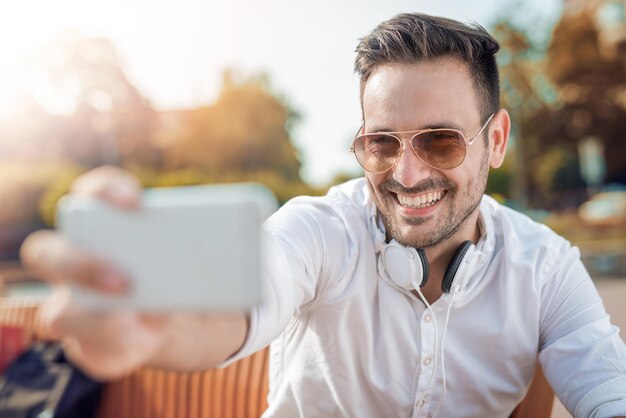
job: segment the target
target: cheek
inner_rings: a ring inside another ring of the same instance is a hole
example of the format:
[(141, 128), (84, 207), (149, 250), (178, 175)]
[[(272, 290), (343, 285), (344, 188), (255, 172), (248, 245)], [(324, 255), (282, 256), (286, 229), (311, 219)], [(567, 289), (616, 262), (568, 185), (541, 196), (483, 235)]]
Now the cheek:
[(488, 164), (488, 154), (482, 143), (480, 144), (474, 144), (479, 146), (472, 150), (472, 152), (468, 152), (464, 162), (460, 167), (464, 172), (455, 176), (457, 180), (461, 181), (465, 180), (466, 183), (470, 183), (477, 178), (482, 171), (483, 164)]
[(383, 205), (383, 198), (379, 190), (379, 187), (386, 177), (383, 175), (366, 173), (365, 176), (367, 180), (370, 193), (372, 199), (377, 207), (381, 210)]
[(384, 181), (385, 176), (380, 174), (375, 174), (367, 173), (366, 171), (365, 176), (369, 184), (371, 190), (374, 195), (378, 194), (378, 188), (380, 184)]
[(473, 153), (468, 155), (465, 162), (458, 168), (463, 168), (463, 173), (455, 173), (455, 176), (453, 180), (459, 187), (462, 194), (467, 196), (471, 196), (478, 191), (482, 192), (481, 188), (484, 187), (489, 168), (489, 156), (488, 152), (481, 143), (481, 148), (479, 148)]

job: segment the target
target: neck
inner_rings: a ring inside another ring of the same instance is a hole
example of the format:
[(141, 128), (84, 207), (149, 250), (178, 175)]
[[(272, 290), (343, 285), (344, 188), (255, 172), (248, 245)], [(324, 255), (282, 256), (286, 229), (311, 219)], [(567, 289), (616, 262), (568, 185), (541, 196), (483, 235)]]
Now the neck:
[(465, 241), (469, 240), (476, 244), (480, 237), (480, 230), (478, 222), (479, 212), (478, 207), (473, 214), (468, 217), (466, 221), (454, 235), (437, 246), (431, 247), (425, 249), (426, 254), (429, 264), (429, 279), (422, 291), (429, 303), (433, 303), (442, 295), (441, 286), (444, 275), (449, 264), (460, 245)]

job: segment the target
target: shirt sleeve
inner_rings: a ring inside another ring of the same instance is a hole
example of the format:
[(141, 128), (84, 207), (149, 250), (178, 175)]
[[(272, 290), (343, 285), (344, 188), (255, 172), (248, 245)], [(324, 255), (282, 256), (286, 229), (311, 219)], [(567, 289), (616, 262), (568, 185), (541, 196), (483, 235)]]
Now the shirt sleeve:
[(327, 241), (338, 242), (342, 239), (345, 232), (340, 219), (322, 198), (298, 198), (284, 206), (265, 223), (263, 230), (263, 257), (264, 295), (263, 302), (249, 312), (250, 324), (247, 337), (241, 350), (217, 367), (224, 367), (269, 345), (287, 326), (293, 318), (314, 306), (323, 295), (333, 268), (341, 258), (337, 251), (332, 252), (328, 251)]
[(619, 335), (619, 329), (611, 324), (600, 297), (589, 275), (581, 261), (578, 249), (568, 245), (545, 267), (547, 280), (542, 285), (540, 352), (539, 359), (546, 376), (556, 394), (570, 413), (576, 418), (601, 417), (610, 417), (626, 414), (626, 347)]

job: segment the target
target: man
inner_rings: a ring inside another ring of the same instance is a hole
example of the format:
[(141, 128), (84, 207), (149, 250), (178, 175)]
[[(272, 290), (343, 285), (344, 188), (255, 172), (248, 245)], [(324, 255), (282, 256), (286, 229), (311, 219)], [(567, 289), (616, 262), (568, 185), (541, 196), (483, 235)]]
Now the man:
[[(176, 314), (159, 317), (127, 314), (97, 315), (76, 311), (61, 292), (45, 308), (46, 317), (74, 360), (93, 375), (108, 378), (120, 376), (143, 364), (185, 371), (230, 363), (272, 343), (268, 417), (318, 416), (357, 417), (435, 416), (506, 417), (523, 397), (532, 377), (537, 357), (558, 396), (575, 417), (626, 415), (626, 349), (609, 319), (575, 248), (552, 232), (483, 195), (490, 166), (499, 167), (504, 159), (510, 127), (508, 112), (499, 108), (498, 74), (494, 55), (500, 46), (480, 27), (420, 14), (403, 14), (383, 23), (359, 43), (355, 67), (360, 76), (363, 125), (353, 143), (353, 150), (366, 176), (332, 189), (325, 198), (296, 198), (282, 208), (265, 224), (270, 247), (270, 290), (267, 302), (248, 313), (225, 316)], [(124, 292), (124, 280), (115, 269), (74, 248), (53, 232), (40, 232), (27, 239), (22, 252), (24, 263), (50, 281), (72, 280), (109, 292)], [(94, 194), (124, 207), (138, 204), (139, 184), (126, 173), (103, 167), (79, 179), (73, 191)]]

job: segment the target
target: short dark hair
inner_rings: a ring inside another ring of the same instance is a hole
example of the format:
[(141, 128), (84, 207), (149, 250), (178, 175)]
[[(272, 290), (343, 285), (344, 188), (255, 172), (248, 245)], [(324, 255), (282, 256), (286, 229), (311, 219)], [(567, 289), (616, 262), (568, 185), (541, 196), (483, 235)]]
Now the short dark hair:
[(498, 110), (500, 106), (499, 76), (495, 55), (500, 47), (497, 41), (479, 24), (466, 24), (450, 19), (417, 13), (405, 13), (396, 16), (380, 24), (368, 35), (361, 39), (356, 49), (355, 69), (360, 78), (361, 100), (365, 85), (369, 77), (378, 66), (388, 63), (407, 63), (424, 61), (446, 57), (453, 57), (459, 59), (467, 65), (475, 86), (480, 108), (481, 118), (485, 120), (490, 115)]

